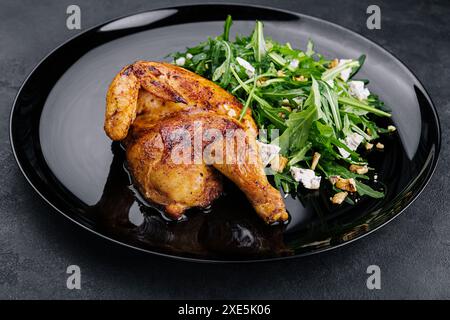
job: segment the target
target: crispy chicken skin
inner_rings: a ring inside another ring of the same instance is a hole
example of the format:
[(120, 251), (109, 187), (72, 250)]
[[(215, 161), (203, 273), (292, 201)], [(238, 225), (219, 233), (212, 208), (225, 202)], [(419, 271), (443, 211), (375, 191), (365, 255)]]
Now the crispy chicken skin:
[[(186, 128), (192, 132), (194, 119), (174, 115), (156, 122), (149, 122), (146, 117), (137, 117), (128, 136), (125, 140), (127, 162), (136, 184), (143, 195), (148, 199), (164, 206), (167, 214), (175, 219), (179, 218), (185, 210), (191, 207), (206, 207), (222, 193), (222, 183), (220, 174), (213, 168), (202, 163), (196, 164), (191, 161), (184, 162), (173, 156), (174, 148), (177, 144), (170, 134), (176, 130)], [(191, 147), (189, 146), (186, 151), (191, 152)]]
[[(236, 98), (210, 81), (192, 72), (168, 63), (139, 61), (122, 69), (116, 76), (110, 86), (107, 95), (105, 123), (104, 127), (107, 134), (111, 139), (116, 141), (124, 139), (137, 114), (148, 113), (154, 113), (156, 118), (182, 111), (192, 113), (207, 111), (224, 115), (239, 115), (243, 106)], [(249, 110), (243, 118), (242, 122), (256, 137), (257, 129)], [(154, 96), (157, 105), (151, 103)]]
[[(107, 95), (105, 121), (105, 131), (112, 140), (124, 142), (128, 164), (135, 183), (145, 198), (163, 206), (167, 214), (174, 218), (179, 218), (186, 209), (193, 207), (206, 207), (222, 193), (221, 173), (235, 183), (246, 195), (260, 217), (267, 223), (288, 220), (288, 215), (281, 195), (267, 180), (258, 151), (256, 126), (248, 110), (241, 122), (237, 120), (241, 112), (242, 106), (236, 98), (210, 81), (182, 68), (166, 63), (139, 61), (124, 68), (116, 75), (109, 88)], [(181, 129), (189, 132), (193, 138), (199, 123), (203, 130), (212, 129), (221, 132), (224, 136), (228, 129), (236, 130), (244, 133), (244, 154), (239, 149), (238, 141), (234, 144), (235, 152), (230, 152), (218, 139), (202, 140), (200, 149), (194, 149), (193, 144), (182, 145), (173, 134)], [(204, 157), (206, 147), (213, 151), (209, 158), (202, 157), (200, 163), (194, 159), (200, 151)], [(180, 162), (179, 158), (173, 157), (175, 151), (192, 158), (187, 161)], [(225, 161), (219, 161), (215, 158), (217, 152), (227, 157)]]

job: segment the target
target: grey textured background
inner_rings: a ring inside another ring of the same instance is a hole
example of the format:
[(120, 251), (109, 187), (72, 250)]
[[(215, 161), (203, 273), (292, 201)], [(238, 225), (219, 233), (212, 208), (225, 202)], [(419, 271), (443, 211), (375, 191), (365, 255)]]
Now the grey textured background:
[[(355, 298), (450, 298), (450, 266), (449, 157), (450, 89), (450, 1), (328, 1), (316, 0), (294, 1), (238, 1), (242, 3), (258, 3), (301, 12), (337, 23), (360, 33), (377, 42), (392, 52), (409, 66), (423, 82), (437, 106), (443, 129), (443, 150), (436, 174), (422, 195), (404, 214), (384, 228), (353, 244), (325, 254), (299, 259), (261, 264), (231, 265), (211, 265), (180, 262), (143, 254), (112, 244), (85, 231), (54, 212), (35, 194), (22, 176), (13, 158), (9, 143), (8, 122), (11, 105), (21, 83), (39, 60), (56, 46), (79, 32), (67, 30), (65, 25), (67, 5), (75, 3), (82, 9), (82, 27), (86, 28), (127, 13), (171, 5), (188, 3), (192, 1), (135, 1), (127, 0), (89, 1), (85, 0), (41, 1), (1, 0), (0, 5), (0, 175), (0, 298), (79, 298), (83, 299), (148, 298), (266, 298), (270, 299)], [(366, 29), (366, 9), (369, 4), (378, 4), (382, 11), (382, 29), (374, 31)], [(82, 290), (66, 290), (66, 267), (72, 264), (80, 265), (82, 272)], [(382, 272), (382, 289), (371, 291), (366, 288), (366, 267), (371, 264), (380, 265)]]

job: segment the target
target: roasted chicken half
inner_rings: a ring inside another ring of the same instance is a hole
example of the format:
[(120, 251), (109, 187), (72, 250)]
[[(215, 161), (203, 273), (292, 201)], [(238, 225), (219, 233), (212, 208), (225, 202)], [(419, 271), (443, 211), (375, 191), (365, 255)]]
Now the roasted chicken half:
[(244, 116), (242, 120), (238, 120), (242, 106), (236, 98), (210, 81), (182, 68), (167, 63), (139, 61), (122, 69), (113, 80), (109, 88), (106, 99), (105, 132), (112, 140), (122, 141), (126, 149), (126, 158), (133, 178), (140, 191), (147, 200), (163, 206), (167, 214), (176, 219), (180, 217), (186, 209), (194, 207), (206, 207), (222, 193), (221, 175), (225, 176), (236, 184), (246, 195), (260, 217), (267, 223), (287, 220), (288, 216), (281, 193), (270, 185), (265, 174), (256, 141), (257, 129), (249, 110)]

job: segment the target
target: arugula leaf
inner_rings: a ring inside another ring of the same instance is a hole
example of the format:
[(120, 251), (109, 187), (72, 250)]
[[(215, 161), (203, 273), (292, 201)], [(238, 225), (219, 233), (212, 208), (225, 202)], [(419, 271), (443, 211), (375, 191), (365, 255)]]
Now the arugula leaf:
[(302, 148), (305, 144), (308, 139), (311, 126), (313, 122), (317, 117), (317, 107), (312, 103), (308, 108), (302, 111), (298, 112), (294, 112), (289, 115), (289, 118), (286, 122), (287, 128), (279, 138), (278, 142), (282, 153), (286, 153), (288, 151), (296, 151)]
[(316, 127), (320, 135), (325, 138), (330, 138), (334, 136), (334, 132), (333, 128), (327, 125), (322, 124), (322, 123), (318, 121), (316, 122), (315, 123)]
[(351, 124), (349, 118), (347, 114), (345, 114), (343, 120), (343, 126), (342, 133), (346, 136), (350, 135), (352, 131), (351, 132), (351, 128), (350, 130)]
[(317, 109), (321, 107), (321, 96), (320, 94), (318, 82), (312, 76), (312, 81), (311, 92), (313, 100), (313, 102)]
[[(275, 184), (287, 192), (295, 190), (298, 184), (290, 175), (288, 170), (291, 165), (309, 167), (314, 152), (319, 152), (321, 156), (317, 169), (326, 176), (333, 175), (358, 179), (358, 185), (369, 177), (351, 172), (347, 167), (351, 164), (367, 164), (366, 160), (357, 151), (353, 151), (343, 142), (344, 138), (353, 133), (360, 134), (367, 142), (376, 139), (389, 130), (377, 126), (376, 117), (390, 117), (390, 111), (376, 94), (372, 93), (363, 102), (350, 95), (349, 84), (338, 77), (343, 70), (351, 69), (350, 78), (356, 76), (366, 59), (365, 55), (341, 65), (329, 68), (332, 61), (315, 52), (313, 42), (309, 39), (305, 51), (294, 48), (288, 43), (283, 44), (263, 36), (263, 22), (257, 21), (251, 35), (236, 36), (234, 40), (230, 40), (230, 31), (233, 19), (229, 15), (225, 21), (222, 35), (212, 37), (184, 51), (171, 54), (174, 60), (182, 57), (186, 59), (183, 67), (214, 81), (232, 94), (244, 104), (238, 120), (250, 109), (258, 128), (270, 131), (277, 128), (282, 134), (277, 138), (270, 138), (267, 143), (279, 143), (283, 153), (289, 160), (287, 167), (283, 173), (274, 173)], [(362, 183), (359, 194), (373, 197), (381, 197), (379, 192)], [(339, 148), (349, 151), (350, 156), (346, 159), (339, 153)], [(367, 84), (369, 80), (360, 80)]]
[(219, 84), (225, 88), (228, 84), (230, 80), (231, 76), (231, 65), (232, 53), (230, 45), (225, 41), (220, 41), (220, 45), (221, 43), (226, 51), (225, 60), (218, 68), (216, 68), (213, 74), (212, 79), (214, 81), (221, 79)]
[(340, 177), (348, 179), (348, 178), (361, 179), (367, 180), (369, 179), (366, 175), (362, 175), (355, 173), (352, 172), (345, 167), (336, 163), (334, 163), (330, 161), (322, 161), (321, 166), (322, 169), (325, 173), (328, 178), (332, 176), (340, 176)]
[(364, 103), (354, 98), (350, 97), (338, 97), (338, 99), (339, 103), (351, 106), (355, 108), (361, 109), (367, 111), (368, 111), (376, 115), (387, 117), (391, 117), (392, 116), (388, 113), (383, 111)]
[(253, 48), (254, 52), (255, 61), (259, 63), (261, 62), (266, 53), (266, 47), (263, 32), (263, 23), (260, 21), (256, 21), (256, 25), (253, 34), (251, 43)]
[(362, 196), (366, 195), (371, 197), (374, 198), (380, 198), (384, 197), (384, 193), (382, 192), (376, 191), (369, 186), (363, 183), (356, 180), (356, 188), (359, 195)]
[(352, 77), (357, 74), (364, 64), (366, 57), (365, 53), (364, 55), (363, 53), (358, 59), (359, 66), (353, 68), (351, 74), (350, 73), (349, 79), (350, 79), (354, 78)]
[(338, 66), (337, 66), (331, 69), (329, 69), (322, 74), (322, 80), (324, 81), (328, 81), (333, 79), (338, 75), (344, 70), (348, 68), (358, 67), (359, 66), (359, 62), (357, 61), (350, 61)]
[(308, 39), (307, 48), (306, 53), (305, 51), (306, 56), (312, 56), (314, 53), (314, 45), (312, 41), (310, 40), (312, 39)]
[(292, 98), (296, 98), (300, 96), (305, 96), (305, 91), (300, 88), (296, 88), (298, 89), (284, 90), (280, 90), (278, 89), (266, 91), (262, 91), (261, 94), (262, 96), (270, 98), (278, 98), (276, 99), (284, 98), (288, 99)]
[(242, 109), (239, 118), (239, 120), (240, 122), (246, 113), (249, 106), (252, 101), (256, 87), (256, 78), (254, 78), (254, 83), (252, 88), (248, 96), (243, 108)]
[(326, 98), (328, 102), (328, 106), (330, 107), (332, 115), (333, 115), (334, 124), (337, 131), (340, 131), (342, 128), (341, 118), (338, 103), (338, 98), (337, 94), (333, 91), (332, 91), (330, 87), (327, 83), (323, 82), (322, 81), (323, 94), (325, 98)]
[(362, 136), (363, 136), (366, 141), (371, 141), (373, 139), (372, 136), (371, 136), (367, 134), (361, 129), (356, 125), (355, 124), (351, 124), (351, 129), (355, 132)]
[(285, 59), (280, 55), (274, 52), (270, 52), (268, 55), (274, 62), (280, 66), (284, 67), (286, 64), (287, 63)]
[(232, 25), (232, 19), (231, 15), (228, 15), (225, 21), (224, 28), (224, 30), (222, 38), (223, 40), (228, 41), (229, 39), (229, 35), (230, 29)]
[(286, 129), (286, 125), (283, 119), (281, 118), (280, 118), (279, 114), (286, 111), (280, 108), (274, 108), (269, 105), (265, 100), (256, 95), (255, 94), (253, 99), (257, 101), (259, 106), (260, 106), (260, 110), (272, 123), (274, 125), (279, 129), (283, 130)]
[(271, 171), (274, 177), (274, 180), (275, 184), (278, 189), (282, 188), (285, 192), (286, 193), (288, 193), (292, 191), (295, 191), (298, 185), (298, 182), (294, 180), (291, 176), (286, 173), (281, 173)]
[(305, 159), (306, 153), (310, 150), (312, 145), (311, 142), (309, 142), (305, 144), (305, 146), (295, 153), (294, 153), (292, 157), (288, 163), (289, 166), (291, 166)]

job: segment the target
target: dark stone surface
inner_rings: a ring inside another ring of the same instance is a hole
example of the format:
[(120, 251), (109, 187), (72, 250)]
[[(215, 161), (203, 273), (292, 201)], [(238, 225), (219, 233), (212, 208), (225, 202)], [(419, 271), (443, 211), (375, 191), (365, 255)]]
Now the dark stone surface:
[[(392, 52), (409, 66), (423, 82), (437, 106), (443, 129), (443, 148), (436, 174), (418, 200), (402, 215), (387, 226), (360, 241), (328, 253), (300, 259), (260, 264), (228, 265), (212, 265), (181, 262), (139, 253), (110, 243), (81, 229), (53, 211), (33, 191), (22, 176), (13, 158), (9, 143), (8, 121), (11, 105), (21, 83), (37, 62), (53, 48), (79, 32), (67, 30), (65, 25), (67, 5), (77, 3), (82, 9), (82, 27), (86, 28), (118, 16), (142, 10), (189, 2), (185, 0), (172, 2), (119, 0), (99, 1), (78, 0), (30, 1), (2, 0), (0, 6), (0, 174), (2, 181), (0, 188), (0, 298), (106, 298), (271, 298), (275, 299), (292, 298), (304, 299), (323, 298), (450, 298), (450, 255), (449, 160), (450, 78), (450, 3), (446, 1), (376, 1), (382, 12), (382, 30), (372, 31), (366, 28), (366, 8), (373, 1), (238, 1), (269, 5), (313, 15), (339, 24), (356, 31), (374, 40)], [(66, 290), (66, 267), (72, 264), (80, 265), (82, 272), (82, 290)], [(371, 264), (380, 265), (382, 272), (382, 289), (371, 291), (366, 288), (366, 267)]]

